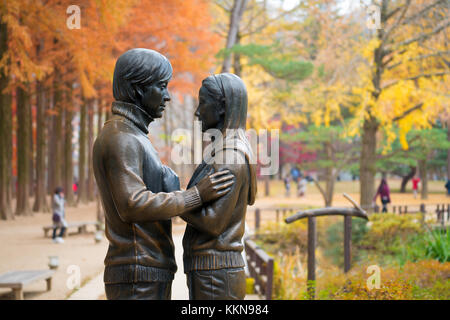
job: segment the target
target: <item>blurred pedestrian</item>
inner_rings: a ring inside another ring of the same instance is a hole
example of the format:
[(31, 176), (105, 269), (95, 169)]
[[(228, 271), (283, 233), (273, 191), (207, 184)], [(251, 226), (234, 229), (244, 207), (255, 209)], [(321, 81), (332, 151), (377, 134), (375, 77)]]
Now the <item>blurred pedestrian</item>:
[(448, 179), (446, 185), (445, 183), (445, 187), (447, 190), (447, 196), (450, 196), (450, 179)]
[[(62, 187), (57, 187), (54, 192), (52, 205), (53, 213), (52, 219), (53, 223), (53, 233), (52, 238), (54, 243), (63, 243), (64, 241), (62, 238), (67, 228), (67, 224), (65, 220), (65, 210), (64, 205), (65, 207), (64, 193)], [(60, 230), (59, 234), (60, 235), (56, 236), (58, 228)]]
[(302, 197), (305, 196), (306, 192), (307, 181), (306, 178), (299, 178), (297, 185), (297, 195), (298, 197)]
[(289, 197), (290, 195), (290, 180), (288, 176), (287, 175), (284, 179), (285, 188), (286, 192), (286, 197)]
[(387, 182), (385, 178), (384, 177), (381, 181), (376, 194), (373, 200), (374, 204), (376, 201), (376, 199), (379, 194), (382, 203), (383, 209), (382, 207), (382, 212), (387, 212), (387, 204), (391, 202), (390, 195), (390, 191)]
[(413, 188), (412, 186), (413, 191), (413, 195), (415, 199), (417, 196), (418, 190), (418, 186), (420, 182), (420, 178), (416, 176), (412, 179)]

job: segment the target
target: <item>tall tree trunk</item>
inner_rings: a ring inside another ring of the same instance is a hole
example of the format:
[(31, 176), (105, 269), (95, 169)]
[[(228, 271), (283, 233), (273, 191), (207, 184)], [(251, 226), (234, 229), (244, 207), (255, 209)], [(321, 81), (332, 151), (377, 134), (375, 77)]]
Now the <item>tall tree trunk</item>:
[(369, 210), (374, 196), (374, 188), (376, 169), (376, 137), (377, 127), (376, 120), (372, 119), (368, 119), (364, 121), (362, 136), (362, 141), (360, 161), (360, 203), (363, 208)]
[(428, 182), (427, 165), (427, 161), (426, 159), (422, 159), (418, 161), (421, 186), (421, 199), (428, 199)]
[[(8, 83), (8, 78), (0, 69), (0, 219), (6, 220), (15, 218), (11, 207), (11, 191), (12, 169), (12, 114), (11, 97), (9, 93), (3, 93)], [(0, 23), (0, 60), (7, 49), (7, 27), (5, 23)]]
[(54, 99), (53, 97), (54, 110), (57, 114), (53, 118), (53, 122), (52, 137), (51, 135), (52, 142), (50, 146), (52, 149), (52, 163), (49, 162), (49, 168), (52, 170), (51, 193), (53, 193), (56, 187), (62, 187), (63, 185), (62, 173), (63, 167), (63, 139), (60, 138), (64, 136), (63, 133), (63, 111), (62, 90), (59, 77), (55, 75), (54, 88)]
[(79, 166), (78, 197), (78, 201), (84, 203), (88, 202), (87, 192), (86, 165), (86, 156), (87, 152), (86, 148), (87, 144), (87, 108), (88, 100), (83, 99), (81, 106), (80, 115), (80, 128), (79, 133), (80, 131), (79, 146), (79, 158), (78, 162)]
[[(233, 64), (234, 74), (235, 74), (241, 78), (242, 72), (241, 55), (238, 53), (234, 53), (233, 56)], [(236, 38), (236, 44), (239, 44), (240, 42), (240, 36), (239, 31)]]
[[(447, 179), (450, 180), (450, 147), (447, 152)], [(447, 120), (447, 139), (450, 143), (450, 112), (449, 112)]]
[(33, 207), (34, 212), (42, 211), (46, 212), (50, 211), (47, 203), (46, 190), (47, 192), (45, 175), (46, 171), (46, 135), (45, 131), (46, 127), (46, 117), (45, 113), (46, 109), (46, 97), (42, 83), (38, 81), (36, 85), (37, 105), (37, 128), (36, 151), (36, 180), (35, 201)]
[(93, 101), (91, 101), (88, 106), (88, 176), (87, 183), (88, 199), (89, 201), (93, 201), (95, 200), (94, 195), (94, 179), (92, 159), (93, 137), (94, 131), (93, 124), (94, 106), (92, 102)]
[[(97, 221), (104, 223), (105, 221), (104, 209), (102, 204), (98, 187), (96, 187), (96, 191), (97, 211)], [(98, 104), (97, 107), (97, 116), (98, 114), (97, 121), (97, 137), (100, 133), (101, 129), (103, 125), (103, 104), (104, 104), (102, 99), (100, 99)]]
[[(34, 171), (35, 173), (34, 159), (35, 153), (34, 155), (35, 147), (34, 138), (33, 125), (34, 121), (33, 112), (33, 103), (31, 98), (32, 96), (30, 93), (29, 97), (30, 111), (30, 121), (28, 122), (30, 135), (29, 133), (30, 145), (29, 144), (30, 149), (29, 154), (30, 154), (29, 161), (29, 172), (30, 170), (29, 177), (29, 197), (33, 197), (35, 193), (35, 186)], [(35, 85), (34, 88), (35, 90)]]
[[(239, 26), (244, 12), (248, 2), (248, 0), (234, 0), (234, 1), (230, 16), (229, 26), (225, 49), (230, 50), (236, 43), (237, 37), (239, 30)], [(231, 68), (232, 60), (232, 54), (227, 53), (224, 59), (222, 67), (222, 73), (226, 72), (230, 72)]]
[(400, 192), (402, 193), (406, 193), (406, 187), (408, 183), (415, 175), (417, 170), (416, 167), (412, 166), (410, 166), (410, 171), (407, 175), (402, 177)]
[(30, 128), (29, 121), (31, 121), (31, 111), (29, 94), (27, 91), (28, 87), (24, 89), (20, 87), (17, 90), (17, 172), (18, 176), (17, 191), (17, 198), (16, 215), (31, 215), (29, 200), (29, 186), (30, 164), (29, 160), (30, 156)]
[(97, 109), (97, 137), (100, 132), (103, 126), (104, 121), (103, 120), (104, 116), (103, 118), (104, 111), (103, 108), (104, 101), (101, 99), (100, 98), (99, 103)]
[(52, 113), (55, 111), (54, 98), (54, 92), (53, 87), (49, 91), (49, 111), (47, 142), (47, 194), (52, 196), (54, 189), (54, 178), (55, 148), (54, 149), (55, 142), (55, 123), (56, 125), (55, 115)]
[(72, 90), (68, 89), (66, 93), (65, 104), (65, 122), (64, 135), (65, 139), (64, 148), (64, 187), (65, 197), (68, 205), (71, 206), (75, 205), (73, 189), (73, 163), (72, 140), (73, 132), (72, 123), (73, 117), (72, 94)]

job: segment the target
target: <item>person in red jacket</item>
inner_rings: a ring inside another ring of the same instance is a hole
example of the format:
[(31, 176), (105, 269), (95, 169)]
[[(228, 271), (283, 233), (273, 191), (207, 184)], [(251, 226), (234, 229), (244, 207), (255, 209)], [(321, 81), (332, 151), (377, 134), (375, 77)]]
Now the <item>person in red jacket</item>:
[(412, 180), (413, 188), (412, 186), (414, 198), (418, 197), (417, 196), (418, 190), (418, 186), (420, 182), (420, 178), (416, 176)]
[(391, 202), (390, 196), (390, 192), (386, 179), (383, 178), (381, 181), (376, 194), (373, 200), (373, 202), (375, 202), (378, 195), (380, 195), (381, 200), (383, 207), (382, 212), (387, 212), (387, 204)]

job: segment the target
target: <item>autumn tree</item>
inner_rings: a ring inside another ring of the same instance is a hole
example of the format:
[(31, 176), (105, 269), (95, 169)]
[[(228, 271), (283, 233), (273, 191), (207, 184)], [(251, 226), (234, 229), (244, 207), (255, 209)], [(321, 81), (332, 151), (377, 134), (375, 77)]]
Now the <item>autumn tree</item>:
[(373, 0), (368, 3), (379, 8), (381, 28), (373, 32), (373, 36), (363, 48), (363, 54), (367, 63), (360, 65), (361, 86), (353, 88), (353, 93), (357, 98), (359, 105), (355, 110), (354, 128), (360, 128), (362, 144), (360, 163), (361, 195), (360, 203), (364, 206), (370, 206), (374, 193), (374, 180), (376, 169), (377, 134), (381, 129), (389, 141), (394, 139), (392, 127), (395, 123), (400, 127), (399, 137), (403, 147), (407, 149), (406, 134), (414, 126), (421, 128), (429, 127), (448, 102), (442, 94), (449, 75), (445, 35), (450, 23), (448, 2), (440, 0), (428, 1), (395, 1), (383, 0), (379, 3)]

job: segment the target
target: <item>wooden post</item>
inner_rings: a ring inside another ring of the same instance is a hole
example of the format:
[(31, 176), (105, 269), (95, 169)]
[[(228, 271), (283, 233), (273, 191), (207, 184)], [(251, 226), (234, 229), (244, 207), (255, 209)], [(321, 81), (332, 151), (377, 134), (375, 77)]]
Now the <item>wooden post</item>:
[(315, 259), (316, 237), (316, 217), (308, 217), (308, 254), (307, 259), (308, 269), (307, 278), (308, 282), (307, 286), (308, 296), (310, 300), (315, 300)]
[(259, 230), (260, 226), (260, 210), (258, 207), (255, 211), (255, 229), (256, 231)]
[(271, 259), (267, 262), (266, 271), (267, 276), (266, 291), (266, 300), (272, 300), (272, 296), (273, 278), (273, 273), (274, 263), (273, 259)]
[(345, 216), (344, 219), (344, 271), (345, 273), (349, 271), (351, 267), (351, 243), (352, 223), (352, 217), (350, 216)]
[(422, 222), (421, 220), (422, 226), (425, 222), (426, 210), (425, 204), (421, 203), (423, 204), (420, 204), (420, 208), (421, 218)]

